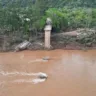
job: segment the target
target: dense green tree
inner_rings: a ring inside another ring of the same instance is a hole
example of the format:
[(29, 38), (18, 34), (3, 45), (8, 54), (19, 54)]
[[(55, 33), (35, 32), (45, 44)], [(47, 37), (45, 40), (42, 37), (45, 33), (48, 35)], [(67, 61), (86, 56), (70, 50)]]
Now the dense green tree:
[(47, 17), (51, 17), (53, 21), (53, 25), (56, 30), (59, 29), (63, 29), (61, 30), (68, 28), (70, 29), (71, 26), (71, 28), (86, 27), (92, 27), (96, 25), (96, 0), (0, 0), (0, 29), (12, 31), (18, 31), (19, 34), (22, 30), (23, 32), (23, 34), (29, 34), (27, 33), (31, 30), (32, 32), (39, 31), (43, 30), (45, 23)]

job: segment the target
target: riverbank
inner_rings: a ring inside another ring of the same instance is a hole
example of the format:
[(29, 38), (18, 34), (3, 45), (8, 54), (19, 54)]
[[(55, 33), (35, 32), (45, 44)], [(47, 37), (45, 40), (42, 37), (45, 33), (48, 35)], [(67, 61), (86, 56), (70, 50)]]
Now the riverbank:
[[(79, 31), (77, 30), (69, 32), (57, 33), (56, 34), (52, 33), (51, 38), (51, 46), (50, 50), (58, 49), (73, 50), (85, 50), (92, 49), (96, 49), (96, 31), (91, 29), (90, 30), (88, 29), (85, 30), (84, 28), (82, 31)], [(40, 38), (38, 37), (33, 36), (33, 37), (22, 39), (22, 38), (18, 36), (19, 37), (14, 36), (8, 37), (9, 36), (5, 36), (1, 38), (0, 39), (0, 51), (14, 51), (16, 46), (21, 43), (25, 40), (27, 40), (32, 44), (25, 49), (30, 50), (47, 50), (44, 47), (44, 34), (42, 34), (42, 36)]]

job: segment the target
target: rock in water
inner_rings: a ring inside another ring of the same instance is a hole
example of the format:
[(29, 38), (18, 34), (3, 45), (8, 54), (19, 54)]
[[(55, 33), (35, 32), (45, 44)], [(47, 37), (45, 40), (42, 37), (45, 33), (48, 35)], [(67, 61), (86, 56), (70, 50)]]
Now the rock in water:
[(44, 57), (41, 59), (46, 60), (50, 60), (50, 57), (48, 56)]
[(44, 73), (40, 72), (39, 72), (37, 76), (38, 78), (43, 79), (47, 79), (48, 77), (48, 75)]

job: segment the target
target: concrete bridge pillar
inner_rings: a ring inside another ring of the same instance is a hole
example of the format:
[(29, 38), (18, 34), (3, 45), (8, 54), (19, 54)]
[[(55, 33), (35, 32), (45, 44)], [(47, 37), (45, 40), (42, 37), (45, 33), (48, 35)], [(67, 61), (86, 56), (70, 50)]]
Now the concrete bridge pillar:
[(44, 30), (45, 32), (45, 47), (46, 49), (50, 49), (51, 47), (51, 35), (52, 25), (46, 25)]

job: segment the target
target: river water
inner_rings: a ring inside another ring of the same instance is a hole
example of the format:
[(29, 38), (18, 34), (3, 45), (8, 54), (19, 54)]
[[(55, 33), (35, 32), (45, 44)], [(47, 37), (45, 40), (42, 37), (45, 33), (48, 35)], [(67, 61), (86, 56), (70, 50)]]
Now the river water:
[[(75, 50), (53, 50), (51, 51), (24, 51), (16, 53), (12, 52), (4, 53), (0, 53), (0, 96), (96, 96), (96, 50), (81, 51)], [(48, 76), (47, 80), (46, 80), (36, 83), (32, 82), (38, 78), (34, 75), (32, 74), (37, 74), (38, 72), (42, 72), (47, 74)], [(48, 60), (43, 60), (42, 58), (46, 57), (46, 56), (51, 58)]]

